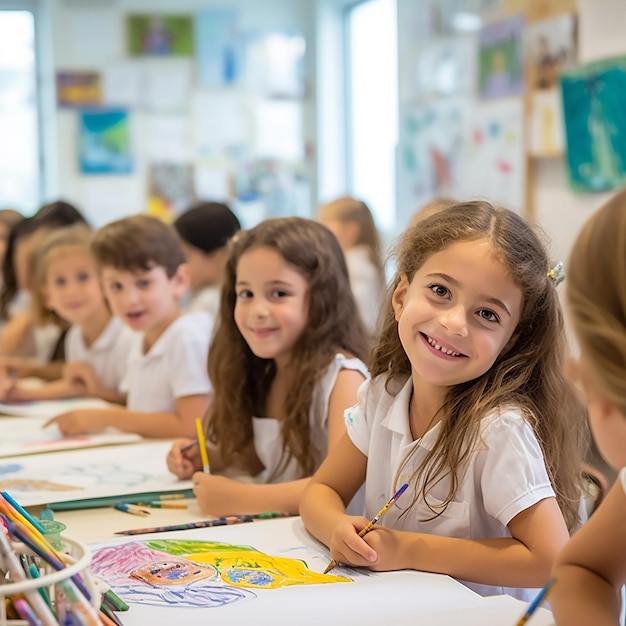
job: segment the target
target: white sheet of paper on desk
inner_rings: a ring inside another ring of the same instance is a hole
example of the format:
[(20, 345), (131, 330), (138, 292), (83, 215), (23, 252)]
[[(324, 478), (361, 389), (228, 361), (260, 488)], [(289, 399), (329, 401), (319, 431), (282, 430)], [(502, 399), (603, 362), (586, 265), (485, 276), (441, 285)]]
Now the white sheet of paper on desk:
[(139, 435), (132, 433), (123, 433), (112, 429), (102, 433), (78, 435), (71, 437), (64, 437), (55, 425), (43, 428), (47, 418), (29, 417), (4, 417), (0, 422), (2, 429), (2, 438), (0, 442), (0, 458), (24, 455), (95, 447), (118, 444), (135, 443), (142, 439)]
[[(297, 624), (301, 626), (318, 626), (325, 623), (351, 624), (379, 626), (383, 624), (422, 625), (422, 616), (455, 608), (479, 608), (485, 600), (460, 583), (446, 576), (413, 571), (379, 573), (339, 567), (330, 574), (350, 577), (353, 582), (330, 582), (326, 584), (302, 584), (297, 581), (269, 587), (273, 580), (286, 572), (281, 562), (276, 570), (271, 566), (272, 558), (281, 557), (303, 561), (310, 571), (321, 573), (329, 562), (329, 551), (309, 535), (299, 518), (282, 518), (225, 526), (136, 536), (90, 546), (93, 553), (92, 569), (132, 606), (124, 616), (124, 626), (167, 626), (178, 620), (188, 624), (209, 623), (211, 618), (234, 624)], [(187, 581), (179, 573), (184, 567), (177, 568), (166, 586), (148, 584), (127, 573), (142, 569), (151, 573), (164, 566), (179, 563), (185, 554), (194, 567)], [(197, 553), (196, 561), (183, 540), (202, 541), (207, 549)], [(216, 570), (208, 578), (197, 563)], [(270, 567), (259, 561), (258, 552), (268, 555)], [(490, 622), (501, 626), (510, 622)]]
[(108, 407), (110, 404), (97, 398), (73, 398), (66, 399), (32, 402), (10, 403), (0, 402), (0, 414), (18, 417), (43, 417), (50, 418), (67, 411), (83, 408), (87, 409)]
[(0, 491), (8, 491), (23, 507), (70, 501), (74, 502), (95, 498), (112, 497), (141, 493), (159, 493), (191, 489), (191, 481), (181, 481), (167, 471), (165, 457), (171, 446), (171, 441), (146, 441), (141, 443), (79, 450), (6, 458), (0, 461)]

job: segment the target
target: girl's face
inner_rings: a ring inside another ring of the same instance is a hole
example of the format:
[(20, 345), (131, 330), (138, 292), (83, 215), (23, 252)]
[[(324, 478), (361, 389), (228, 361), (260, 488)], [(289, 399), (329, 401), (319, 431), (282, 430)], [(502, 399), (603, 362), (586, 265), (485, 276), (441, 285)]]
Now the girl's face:
[(337, 214), (337, 210), (331, 204), (321, 208), (318, 217), (318, 221), (329, 229), (334, 234), (343, 250), (345, 251), (355, 246), (359, 235), (359, 227), (357, 223), (353, 221), (344, 221), (340, 220)]
[(279, 367), (288, 364), (293, 347), (306, 327), (308, 312), (307, 296), (308, 288), (308, 281), (276, 251), (268, 247), (258, 247), (244, 253), (238, 261), (236, 276), (236, 301), (234, 313), (234, 320), (245, 341), (256, 356), (267, 359), (274, 359)]
[(510, 340), (519, 321), (522, 295), (505, 268), (495, 257), (492, 245), (488, 240), (454, 243), (429, 257), (410, 282), (403, 276), (394, 292), (392, 300), (400, 339), (412, 365), (414, 385), (421, 380), (436, 386), (449, 386), (475, 379), (487, 371)]
[(94, 262), (91, 256), (87, 251), (76, 248), (65, 253), (51, 256), (47, 263), (46, 281), (44, 289), (47, 306), (53, 310), (62, 318), (72, 324), (82, 324), (96, 315), (101, 314), (106, 305)]

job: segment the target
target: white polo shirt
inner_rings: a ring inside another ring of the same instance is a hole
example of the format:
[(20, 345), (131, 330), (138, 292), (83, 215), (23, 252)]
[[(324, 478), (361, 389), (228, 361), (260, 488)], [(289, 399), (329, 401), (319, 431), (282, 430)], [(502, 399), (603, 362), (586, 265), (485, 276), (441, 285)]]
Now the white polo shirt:
[(121, 385), (122, 391), (127, 392), (127, 409), (148, 412), (175, 412), (177, 398), (193, 395), (208, 394), (211, 390), (207, 369), (208, 350), (214, 322), (208, 313), (198, 312), (181, 316), (171, 323), (153, 345), (147, 354), (142, 354), (143, 335), (138, 335), (131, 347), (126, 375)]
[[(556, 496), (548, 477), (542, 452), (532, 428), (517, 408), (509, 408), (499, 411), (493, 411), (480, 421), (480, 439), (474, 452), (468, 460), (466, 470), (458, 474), (459, 484), (453, 500), (435, 520), (425, 521), (434, 514), (421, 498), (405, 516), (400, 516), (411, 503), (420, 486), (412, 485), (380, 522), (384, 526), (401, 530), (472, 539), (511, 537), (507, 525), (517, 514), (543, 499)], [(414, 441), (410, 431), (409, 418), (409, 402), (412, 391), (412, 380), (391, 384), (392, 394), (386, 392), (384, 376), (379, 376), (374, 381), (365, 381), (359, 390), (359, 404), (346, 411), (346, 427), (353, 443), (368, 459), (366, 478), (366, 517), (373, 517), (402, 483), (407, 482), (432, 448), (439, 434), (440, 424), (435, 425), (420, 439)], [(482, 595), (510, 594), (525, 600), (533, 599), (536, 590), (495, 587), (464, 582), (468, 586)], [(445, 477), (434, 486), (428, 498), (429, 505), (437, 512), (448, 492), (449, 481)]]
[(79, 361), (89, 363), (93, 368), (102, 384), (108, 388), (117, 390), (126, 373), (129, 350), (137, 334), (129, 328), (117, 317), (112, 317), (105, 328), (91, 346), (86, 346), (80, 327), (74, 324), (70, 327), (65, 338), (65, 356), (67, 362)]

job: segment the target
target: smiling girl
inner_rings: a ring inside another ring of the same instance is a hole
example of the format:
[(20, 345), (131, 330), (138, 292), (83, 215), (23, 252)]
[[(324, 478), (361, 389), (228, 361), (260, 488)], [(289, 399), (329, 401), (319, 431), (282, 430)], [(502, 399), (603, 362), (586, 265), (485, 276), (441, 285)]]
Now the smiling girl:
[[(548, 578), (553, 560), (578, 520), (580, 448), (584, 412), (561, 374), (564, 339), (561, 312), (545, 251), (533, 230), (518, 215), (483, 202), (471, 202), (447, 208), (410, 226), (399, 244), (396, 276), (389, 295), (382, 333), (374, 353), (370, 380), (360, 388), (358, 404), (346, 412), (347, 433), (330, 452), (303, 495), (300, 512), (309, 531), (330, 547), (333, 560), (377, 570), (413, 569), (449, 574), (483, 594), (509, 593), (528, 598), (535, 592), (517, 588), (542, 586)], [(375, 528), (361, 539), (358, 533), (402, 483), (410, 483), (406, 492)], [(346, 515), (345, 505), (365, 480), (366, 484), (366, 518)]]
[(168, 456), (168, 468), (181, 478), (193, 477), (195, 494), (204, 513), (218, 515), (278, 510), (296, 513), (300, 497), (311, 475), (345, 432), (342, 412), (356, 401), (357, 390), (368, 374), (364, 362), (367, 341), (350, 288), (343, 252), (332, 232), (314, 221), (296, 217), (266, 220), (251, 230), (240, 232), (232, 241), (221, 293), (219, 321), (209, 353), (209, 374), (214, 390), (214, 399), (208, 413), (209, 454), (211, 470), (239, 471), (256, 477), (257, 485), (195, 471), (202, 467), (197, 446), (184, 452), (190, 441), (176, 441)]

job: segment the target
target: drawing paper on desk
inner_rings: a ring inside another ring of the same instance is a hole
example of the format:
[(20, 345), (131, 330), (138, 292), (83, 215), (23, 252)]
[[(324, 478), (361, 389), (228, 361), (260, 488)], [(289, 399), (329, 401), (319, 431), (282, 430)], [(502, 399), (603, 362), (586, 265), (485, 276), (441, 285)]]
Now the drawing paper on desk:
[(134, 542), (101, 548), (95, 552), (91, 567), (93, 573), (105, 579), (126, 602), (159, 606), (194, 607), (218, 607), (243, 599), (257, 597), (254, 591), (272, 589), (294, 585), (322, 584), (352, 581), (344, 576), (322, 574), (308, 569), (305, 561), (262, 553), (251, 546), (230, 544), (216, 541), (173, 539)]
[(47, 418), (29, 417), (6, 417), (0, 422), (2, 426), (2, 438), (0, 442), (0, 458), (66, 450), (86, 448), (117, 444), (136, 443), (142, 439), (139, 435), (131, 433), (123, 433), (113, 429), (102, 433), (64, 437), (55, 425), (43, 428)]
[(191, 489), (191, 481), (180, 481), (167, 471), (165, 458), (171, 444), (166, 441), (66, 451), (62, 454), (52, 453), (8, 458), (0, 462), (0, 490), (7, 490), (23, 507), (112, 496), (124, 496), (139, 493), (157, 493)]
[(64, 412), (80, 408), (105, 408), (111, 405), (105, 401), (97, 398), (69, 398), (64, 399), (45, 401), (12, 403), (0, 402), (0, 414), (19, 417), (44, 417), (49, 418), (60, 414)]
[(130, 611), (123, 616), (125, 626), (169, 626), (177, 620), (186, 624), (207, 623), (207, 608), (214, 607), (211, 615), (230, 624), (297, 624), (301, 626), (318, 626), (329, 621), (363, 625), (390, 623), (415, 624), (421, 614), (480, 605), (484, 599), (450, 577), (413, 571), (378, 573), (363, 569), (337, 568), (330, 577), (320, 574), (329, 562), (329, 550), (310, 536), (299, 517), (257, 521), (252, 523), (172, 532), (158, 537), (129, 538), (90, 545), (93, 554), (92, 571), (109, 583), (115, 592), (132, 605)]

